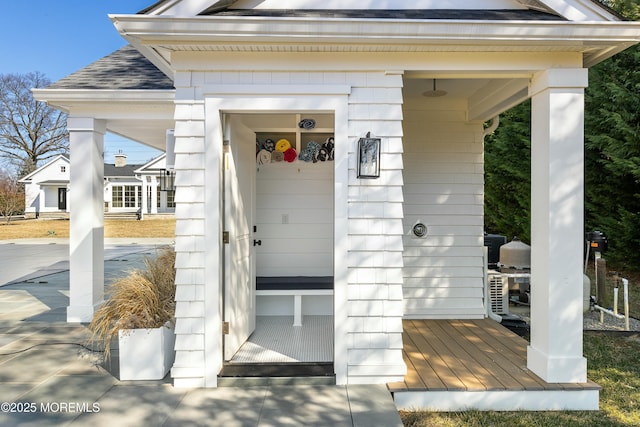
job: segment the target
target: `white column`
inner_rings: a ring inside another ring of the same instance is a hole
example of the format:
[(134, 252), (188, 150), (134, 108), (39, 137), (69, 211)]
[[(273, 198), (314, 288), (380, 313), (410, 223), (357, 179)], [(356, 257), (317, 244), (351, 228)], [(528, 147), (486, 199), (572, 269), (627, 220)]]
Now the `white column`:
[(144, 215), (148, 213), (148, 203), (147, 186), (148, 178), (142, 174), (141, 179), (141, 187), (142, 197), (140, 209), (141, 214), (141, 218), (139, 219), (144, 219)]
[(584, 89), (588, 83), (587, 69), (550, 69), (535, 75), (530, 86), (532, 99), (531, 150), (531, 282), (531, 337), (527, 358), (527, 367), (547, 382), (585, 382), (587, 364), (583, 354), (582, 288), (583, 284), (582, 264), (584, 232), (583, 228), (584, 150)]
[(158, 184), (157, 177), (155, 176), (151, 176), (151, 212), (152, 214), (156, 214), (158, 213), (157, 204), (158, 188)]
[(38, 205), (39, 203), (38, 209), (38, 213), (39, 215), (45, 212), (46, 206), (45, 198), (46, 196), (46, 187), (43, 185), (41, 185), (39, 190)]
[(67, 310), (67, 322), (90, 322), (96, 309), (104, 300), (104, 189), (103, 185), (104, 173), (103, 151), (106, 126), (105, 122), (91, 118), (70, 117), (67, 124), (70, 141), (70, 202), (74, 209), (70, 213), (70, 304)]

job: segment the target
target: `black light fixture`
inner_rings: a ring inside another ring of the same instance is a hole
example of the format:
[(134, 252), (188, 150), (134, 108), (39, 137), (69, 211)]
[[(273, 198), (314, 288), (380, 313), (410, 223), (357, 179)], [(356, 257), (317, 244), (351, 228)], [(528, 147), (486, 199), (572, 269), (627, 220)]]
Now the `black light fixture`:
[(365, 138), (360, 138), (358, 142), (358, 164), (357, 177), (363, 179), (374, 179), (380, 177), (380, 162), (381, 140), (380, 138), (370, 138), (370, 131)]
[(175, 191), (175, 171), (172, 170), (162, 169), (159, 174), (160, 191)]
[(161, 169), (159, 173), (160, 191), (175, 191), (175, 137), (173, 129), (166, 129), (166, 144), (165, 169)]

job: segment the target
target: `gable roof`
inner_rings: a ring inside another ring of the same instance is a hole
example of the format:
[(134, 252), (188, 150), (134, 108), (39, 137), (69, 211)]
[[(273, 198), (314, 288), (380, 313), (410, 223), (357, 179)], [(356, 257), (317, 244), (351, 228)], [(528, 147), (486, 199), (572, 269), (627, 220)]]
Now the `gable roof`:
[(19, 182), (26, 183), (33, 179), (33, 177), (39, 174), (44, 170), (48, 168), (60, 160), (67, 164), (70, 164), (69, 157), (63, 154), (60, 154), (49, 161), (40, 167), (36, 169), (19, 180)]
[(67, 76), (49, 86), (48, 89), (111, 89), (116, 90), (139, 89), (174, 90), (173, 81), (163, 73), (137, 50), (132, 45), (128, 45)]

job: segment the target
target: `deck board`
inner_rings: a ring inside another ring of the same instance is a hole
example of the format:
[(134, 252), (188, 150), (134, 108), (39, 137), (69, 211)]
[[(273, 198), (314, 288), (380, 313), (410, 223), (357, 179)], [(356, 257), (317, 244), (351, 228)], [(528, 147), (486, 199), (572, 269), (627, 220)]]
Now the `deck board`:
[(528, 342), (491, 319), (482, 320), (403, 320), (404, 357), (408, 371), (403, 381), (387, 384), (391, 392), (414, 391), (497, 391), (590, 390), (599, 389), (598, 385), (590, 381), (582, 384), (569, 384), (547, 383), (528, 369), (526, 359)]

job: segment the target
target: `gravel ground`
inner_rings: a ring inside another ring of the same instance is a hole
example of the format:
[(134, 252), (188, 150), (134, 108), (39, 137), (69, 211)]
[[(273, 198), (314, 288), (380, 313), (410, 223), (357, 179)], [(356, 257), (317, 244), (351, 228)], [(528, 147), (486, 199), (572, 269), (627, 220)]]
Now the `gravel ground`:
[[(611, 315), (604, 314), (602, 324), (600, 321), (600, 311), (593, 310), (584, 314), (584, 330), (601, 330), (624, 331), (625, 323), (625, 319), (619, 319)], [(640, 331), (640, 320), (629, 318), (629, 331)]]
[[(619, 319), (611, 315), (604, 314), (602, 324), (600, 321), (600, 312), (592, 309), (583, 315), (583, 326), (584, 330), (599, 330), (624, 331), (625, 321), (624, 319)], [(520, 306), (518, 307), (510, 307), (511, 314), (516, 314), (530, 325), (529, 309), (528, 307)], [(640, 331), (640, 320), (631, 318), (629, 320), (629, 331)]]

